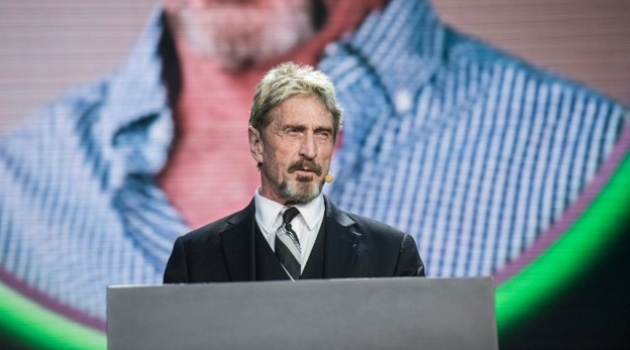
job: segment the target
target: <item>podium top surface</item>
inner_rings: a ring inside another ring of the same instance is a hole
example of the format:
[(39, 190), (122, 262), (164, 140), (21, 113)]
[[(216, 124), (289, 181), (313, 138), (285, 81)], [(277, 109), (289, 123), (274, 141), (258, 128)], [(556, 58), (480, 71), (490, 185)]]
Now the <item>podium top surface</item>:
[(110, 286), (107, 293), (108, 349), (250, 349), (254, 348), (269, 349), (300, 348), (305, 349), (340, 348), (347, 349), (498, 349), (494, 302), (494, 287), (491, 278), (439, 279), (411, 278), (381, 278), (377, 279), (361, 279), (255, 282), (151, 286)]

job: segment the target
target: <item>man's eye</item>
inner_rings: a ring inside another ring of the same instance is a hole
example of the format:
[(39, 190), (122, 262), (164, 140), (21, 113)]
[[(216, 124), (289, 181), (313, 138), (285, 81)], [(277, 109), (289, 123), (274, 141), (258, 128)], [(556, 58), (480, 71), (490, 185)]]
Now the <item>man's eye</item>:
[(289, 128), (288, 130), (287, 128), (287, 133), (291, 135), (296, 135), (300, 133), (300, 130), (296, 128)]
[(326, 131), (321, 132), (317, 133), (318, 137), (320, 137), (322, 139), (326, 140), (331, 138), (331, 133)]

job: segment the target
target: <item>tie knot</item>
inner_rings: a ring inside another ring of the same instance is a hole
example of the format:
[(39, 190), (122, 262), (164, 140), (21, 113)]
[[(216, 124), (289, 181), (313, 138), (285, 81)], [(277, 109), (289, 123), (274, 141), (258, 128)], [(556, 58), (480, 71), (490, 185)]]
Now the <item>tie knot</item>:
[(299, 210), (298, 209), (294, 207), (289, 207), (283, 214), (283, 224), (286, 225), (290, 226), (291, 221), (299, 214)]

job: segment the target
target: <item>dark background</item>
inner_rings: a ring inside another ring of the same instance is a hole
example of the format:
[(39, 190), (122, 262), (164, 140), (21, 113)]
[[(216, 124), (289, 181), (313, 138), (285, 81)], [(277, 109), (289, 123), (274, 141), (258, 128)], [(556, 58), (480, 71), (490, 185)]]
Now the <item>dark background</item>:
[(568, 286), (566, 291), (559, 293), (559, 297), (547, 303), (538, 314), (511, 330), (500, 335), (500, 349), (630, 349), (630, 222), (619, 229), (621, 234), (611, 245), (606, 255), (599, 261), (593, 261), (589, 269), (584, 271), (574, 284)]

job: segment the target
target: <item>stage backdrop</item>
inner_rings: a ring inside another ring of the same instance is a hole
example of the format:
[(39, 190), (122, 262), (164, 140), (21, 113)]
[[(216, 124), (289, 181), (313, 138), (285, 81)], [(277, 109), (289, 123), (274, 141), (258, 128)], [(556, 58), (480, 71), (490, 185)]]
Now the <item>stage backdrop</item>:
[[(367, 15), (354, 31), (329, 44), (318, 56), (318, 67), (333, 78), (346, 114), (346, 123), (333, 166), (337, 177), (325, 192), (344, 209), (384, 221), (414, 235), (430, 278), (494, 275), (501, 348), (571, 348), (626, 347), (630, 290), (627, 217), (630, 212), (630, 132), (627, 107), (630, 101), (630, 2), (618, 0), (566, 0), (544, 1), (510, 0), (393, 0), (381, 10)], [(191, 217), (160, 185), (159, 177), (169, 162), (178, 126), (172, 108), (183, 77), (174, 56), (173, 39), (167, 33), (161, 6), (152, 1), (0, 1), (0, 311), (0, 343), (23, 348), (105, 348), (105, 287), (110, 284), (157, 284), (175, 238), (196, 227)], [(228, 190), (238, 171), (255, 173), (255, 164), (246, 160), (246, 124), (230, 125), (214, 129), (225, 140), (244, 140), (231, 156), (209, 165), (220, 169), (217, 179), (190, 179), (212, 203), (206, 217), (216, 219), (234, 208), (215, 204), (223, 200), (237, 209), (256, 187), (251, 183), (241, 183), (244, 194)], [(227, 101), (220, 103), (226, 111), (246, 110)]]

